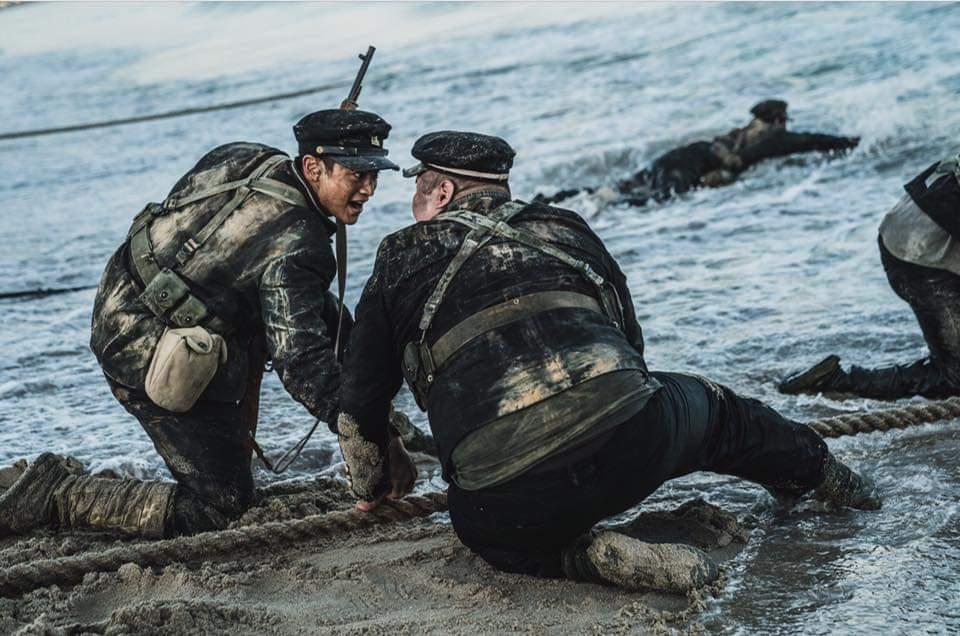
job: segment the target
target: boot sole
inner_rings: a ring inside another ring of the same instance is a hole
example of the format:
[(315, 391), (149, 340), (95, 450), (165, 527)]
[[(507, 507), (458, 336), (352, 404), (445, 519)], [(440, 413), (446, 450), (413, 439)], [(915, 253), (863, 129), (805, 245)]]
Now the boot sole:
[(787, 378), (778, 385), (778, 389), (781, 393), (788, 394), (813, 393), (820, 392), (816, 385), (840, 367), (840, 358), (836, 355), (831, 355), (809, 369), (798, 374)]

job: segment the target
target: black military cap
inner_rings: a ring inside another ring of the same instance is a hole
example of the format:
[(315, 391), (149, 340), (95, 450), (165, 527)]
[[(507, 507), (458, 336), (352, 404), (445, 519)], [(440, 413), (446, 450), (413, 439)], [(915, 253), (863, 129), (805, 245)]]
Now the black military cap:
[(506, 141), (498, 137), (469, 132), (447, 131), (439, 131), (424, 135), (416, 141), (411, 152), (420, 163), (403, 171), (404, 177), (414, 177), (429, 169), (433, 169), (455, 175), (493, 181), (507, 181), (515, 152)]
[(314, 112), (303, 117), (293, 128), (301, 156), (309, 154), (329, 157), (346, 168), (359, 172), (389, 169), (398, 170), (398, 166), (386, 158), (388, 152), (383, 146), (383, 142), (388, 136), (391, 125), (374, 113), (357, 110), (328, 109)]
[(751, 114), (765, 122), (772, 123), (779, 119), (782, 120), (787, 120), (787, 111), (788, 103), (782, 100), (770, 99), (758, 103), (750, 110)]

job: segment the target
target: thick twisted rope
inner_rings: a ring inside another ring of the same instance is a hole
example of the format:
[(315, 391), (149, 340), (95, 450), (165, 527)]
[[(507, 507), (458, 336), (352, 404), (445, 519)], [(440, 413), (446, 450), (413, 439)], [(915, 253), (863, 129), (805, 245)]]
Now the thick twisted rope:
[(947, 399), (876, 411), (847, 414), (824, 418), (807, 422), (821, 437), (833, 438), (877, 431), (886, 431), (892, 429), (901, 429), (927, 423), (960, 418), (960, 397), (952, 397)]
[[(124, 563), (135, 563), (140, 566), (163, 566), (171, 563), (225, 555), (235, 555), (242, 552), (305, 541), (339, 532), (344, 532), (421, 517), (446, 510), (446, 495), (442, 493), (429, 493), (422, 497), (412, 496), (396, 501), (387, 501), (371, 512), (352, 510), (331, 512), (293, 520), (264, 523), (166, 540), (117, 547), (106, 550), (16, 565), (0, 571), (0, 596), (9, 597), (52, 584), (72, 584), (80, 582), (87, 573), (116, 571)], [(822, 437), (832, 438), (870, 432), (898, 429), (944, 420), (960, 418), (960, 396), (948, 399), (882, 410), (835, 416), (806, 422)]]
[(121, 565), (131, 562), (141, 566), (162, 566), (170, 563), (224, 555), (233, 556), (242, 552), (305, 541), (332, 534), (421, 517), (446, 510), (446, 495), (442, 493), (429, 493), (423, 497), (411, 496), (395, 501), (386, 501), (371, 512), (352, 510), (334, 512), (293, 520), (260, 524), (172, 539), (117, 547), (102, 551), (26, 563), (0, 570), (0, 596), (8, 597), (53, 584), (73, 584), (82, 581), (87, 573), (116, 571)]

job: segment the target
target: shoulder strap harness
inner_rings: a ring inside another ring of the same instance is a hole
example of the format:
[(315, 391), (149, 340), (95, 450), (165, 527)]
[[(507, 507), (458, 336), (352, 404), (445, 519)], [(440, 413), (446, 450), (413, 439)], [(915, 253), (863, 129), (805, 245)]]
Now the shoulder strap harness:
[[(437, 220), (453, 221), (469, 228), (459, 250), (441, 276), (427, 301), (419, 324), (420, 340), (406, 344), (403, 359), (403, 373), (411, 386), (418, 405), (422, 410), (426, 410), (426, 396), (439, 368), (462, 347), (482, 334), (537, 313), (553, 309), (570, 308), (586, 309), (603, 314), (618, 328), (622, 328), (623, 313), (619, 298), (614, 287), (592, 269), (590, 265), (528, 232), (510, 226), (509, 221), (528, 206), (524, 203), (511, 201), (485, 215), (466, 210), (457, 210), (437, 215)], [(600, 301), (581, 293), (565, 291), (551, 291), (526, 294), (486, 308), (466, 318), (444, 333), (431, 348), (426, 341), (426, 337), (438, 310), (453, 279), (468, 259), (495, 237), (505, 238), (525, 245), (557, 259), (580, 272), (597, 290)]]
[(128, 237), (131, 264), (145, 289), (139, 298), (163, 322), (179, 327), (190, 327), (200, 323), (223, 335), (232, 331), (232, 326), (212, 313), (204, 303), (191, 293), (189, 286), (173, 269), (161, 267), (157, 260), (150, 240), (149, 229), (153, 220), (172, 211), (222, 193), (233, 191), (234, 195), (198, 232), (184, 243), (176, 254), (177, 265), (182, 268), (248, 197), (257, 192), (299, 207), (307, 207), (307, 201), (297, 189), (282, 182), (265, 176), (272, 169), (289, 158), (283, 154), (273, 154), (262, 161), (248, 177), (228, 182), (182, 197), (170, 196), (162, 204), (150, 203), (135, 218)]

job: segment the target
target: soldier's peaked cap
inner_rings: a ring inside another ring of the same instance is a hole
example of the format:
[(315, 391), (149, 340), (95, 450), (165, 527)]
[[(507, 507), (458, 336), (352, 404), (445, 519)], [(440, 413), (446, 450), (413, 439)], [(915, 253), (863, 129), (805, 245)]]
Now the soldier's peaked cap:
[(750, 112), (757, 118), (767, 122), (772, 122), (778, 119), (787, 119), (787, 109), (788, 105), (786, 101), (775, 99), (768, 99), (760, 102), (753, 106)]
[(398, 166), (386, 158), (388, 152), (383, 146), (383, 142), (388, 136), (391, 125), (374, 113), (357, 110), (327, 109), (310, 113), (298, 121), (293, 128), (301, 156), (309, 154), (330, 158), (351, 170), (362, 172), (388, 169), (399, 170)]
[(507, 181), (513, 162), (515, 152), (506, 141), (498, 137), (471, 132), (447, 131), (440, 131), (425, 134), (416, 141), (411, 152), (420, 163), (403, 171), (404, 177), (414, 177), (429, 169), (436, 170), (454, 175), (492, 181)]

